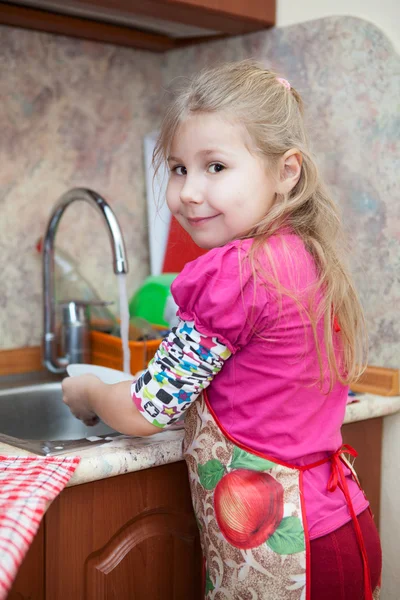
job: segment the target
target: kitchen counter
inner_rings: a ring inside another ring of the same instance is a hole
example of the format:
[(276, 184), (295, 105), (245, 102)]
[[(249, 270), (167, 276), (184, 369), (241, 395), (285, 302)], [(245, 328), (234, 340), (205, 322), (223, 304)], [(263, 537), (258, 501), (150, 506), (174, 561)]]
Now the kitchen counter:
[[(79, 451), (81, 462), (67, 486), (72, 486), (167, 464), (182, 461), (182, 442), (184, 434), (183, 430), (172, 430), (144, 438), (138, 438), (122, 436), (115, 440)], [(400, 411), (400, 396), (389, 397), (366, 394), (358, 394), (357, 401), (347, 405), (344, 424), (390, 415)], [(31, 454), (26, 451), (0, 443), (0, 455), (6, 455), (21, 456)], [(76, 454), (76, 452), (64, 454), (68, 456)]]
[(353, 402), (347, 405), (344, 422), (346, 424), (390, 415), (400, 411), (400, 396), (381, 396), (369, 394), (360, 394), (355, 395), (358, 402)]

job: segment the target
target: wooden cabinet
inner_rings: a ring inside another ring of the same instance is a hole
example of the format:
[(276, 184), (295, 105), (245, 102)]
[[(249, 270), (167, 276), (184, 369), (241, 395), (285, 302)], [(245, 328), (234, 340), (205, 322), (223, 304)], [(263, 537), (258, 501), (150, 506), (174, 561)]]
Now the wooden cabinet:
[[(186, 465), (181, 461), (176, 463), (102, 480), (65, 489), (50, 507), (19, 572), (8, 600), (202, 600), (202, 563), (198, 532), (192, 508)], [(376, 418), (343, 426), (344, 442), (353, 446), (360, 453), (355, 466), (363, 487), (367, 494), (377, 523), (379, 524), (382, 418)]]
[(202, 600), (202, 562), (198, 531), (192, 508), (185, 462), (180, 462), (64, 489), (48, 510), (38, 535), (45, 540), (45, 550), (42, 554), (39, 547), (32, 545), (18, 575), (8, 600), (123, 600)]
[(163, 51), (200, 41), (209, 40), (228, 35), (240, 35), (273, 26), (275, 22), (276, 0), (71, 0), (13, 0), (9, 2), (0, 2), (0, 23), (99, 41), (157, 51)]
[(375, 522), (379, 530), (380, 514), (381, 467), (383, 423), (383, 417), (376, 418), (347, 424), (342, 427), (343, 443), (351, 445), (358, 452), (358, 456), (355, 461), (355, 468), (361, 485), (365, 492), (370, 503), (371, 510), (374, 516)]
[(6, 600), (44, 600), (45, 596), (45, 561), (44, 528), (43, 520), (38, 531), (19, 570), (13, 586)]

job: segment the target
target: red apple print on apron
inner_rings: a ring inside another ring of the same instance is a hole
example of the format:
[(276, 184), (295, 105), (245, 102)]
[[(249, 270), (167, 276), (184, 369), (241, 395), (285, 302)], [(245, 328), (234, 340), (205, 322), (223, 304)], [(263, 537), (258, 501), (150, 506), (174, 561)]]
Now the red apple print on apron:
[(304, 530), (301, 520), (296, 516), (284, 516), (284, 486), (269, 472), (276, 467), (276, 463), (245, 451), (239, 447), (232, 445), (231, 458), (225, 466), (219, 459), (210, 459), (204, 464), (196, 464), (200, 483), (204, 489), (213, 493), (213, 506), (218, 527), (227, 542), (237, 548), (244, 550), (256, 548), (265, 543), (277, 554), (296, 554), (305, 550)]
[(283, 517), (284, 506), (283, 501), (284, 491), (282, 485), (268, 473), (253, 471), (246, 469), (237, 469), (225, 475), (216, 486), (214, 494), (214, 508), (217, 521), (222, 534), (231, 545), (243, 549), (251, 549), (259, 546), (263, 543), (275, 532)]

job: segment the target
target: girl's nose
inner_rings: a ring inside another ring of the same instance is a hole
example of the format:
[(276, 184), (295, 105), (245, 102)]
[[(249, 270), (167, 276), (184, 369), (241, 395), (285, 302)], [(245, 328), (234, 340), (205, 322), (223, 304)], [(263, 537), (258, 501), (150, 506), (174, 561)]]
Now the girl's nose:
[(180, 191), (180, 199), (182, 203), (189, 204), (200, 204), (203, 200), (201, 191), (199, 187), (195, 185), (194, 181), (190, 180), (186, 175), (185, 182)]

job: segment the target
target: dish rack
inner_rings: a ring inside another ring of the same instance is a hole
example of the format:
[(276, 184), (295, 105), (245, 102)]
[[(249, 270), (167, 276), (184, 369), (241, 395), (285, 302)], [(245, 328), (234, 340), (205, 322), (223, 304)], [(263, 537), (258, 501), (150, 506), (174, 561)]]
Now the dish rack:
[[(91, 342), (91, 364), (108, 367), (122, 371), (123, 369), (123, 357), (122, 342), (121, 338), (102, 332), (92, 330), (90, 334)], [(162, 338), (158, 339), (141, 341), (129, 341), (131, 374), (134, 374), (146, 368), (148, 363), (154, 356), (160, 344)]]

